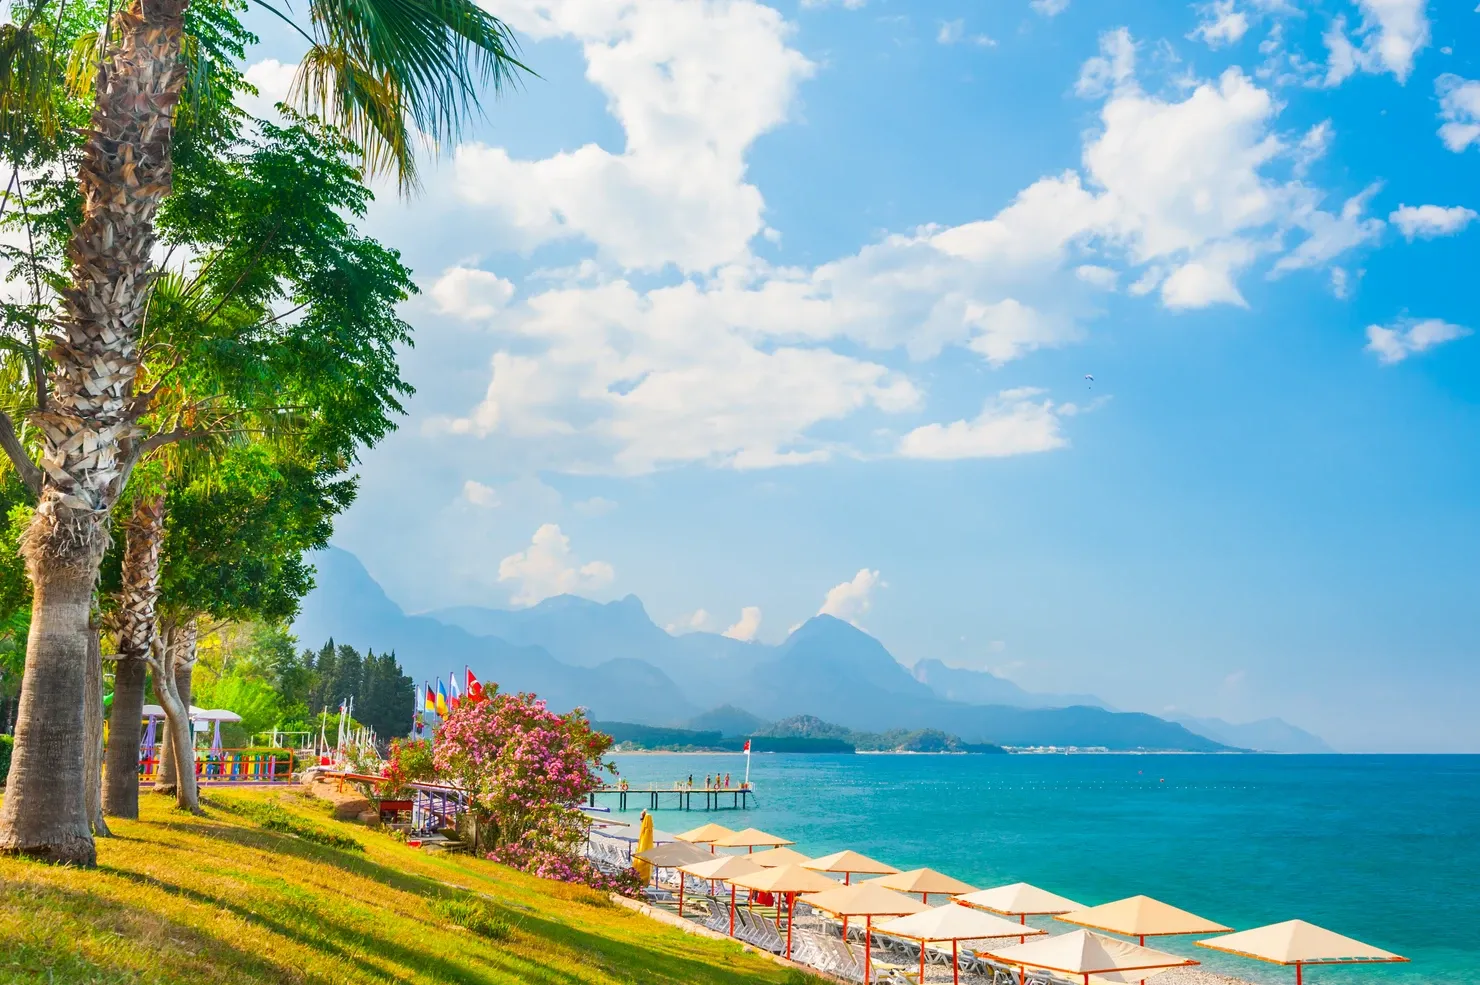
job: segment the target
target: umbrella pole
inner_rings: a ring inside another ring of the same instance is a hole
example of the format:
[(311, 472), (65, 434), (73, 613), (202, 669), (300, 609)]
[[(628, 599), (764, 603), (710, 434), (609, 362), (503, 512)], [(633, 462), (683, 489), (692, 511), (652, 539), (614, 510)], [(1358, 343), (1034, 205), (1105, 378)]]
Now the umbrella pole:
[(864, 985), (868, 985), (870, 980), (871, 962), (871, 915), (866, 915), (865, 953), (864, 972)]
[(735, 888), (732, 883), (730, 893), (730, 907), (729, 936), (734, 937), (735, 908)]
[[(959, 985), (959, 971), (958, 940), (952, 939), (953, 985)], [(923, 974), (922, 976), (922, 985), (923, 985)]]
[(921, 938), (920, 945), (919, 985), (924, 985), (925, 977), (926, 955), (926, 946), (927, 942)]
[[(785, 954), (790, 961), (792, 949), (792, 930), (794, 922), (794, 915), (795, 893), (788, 893), (788, 908), (787, 950)], [(778, 909), (778, 919), (779, 917), (779, 907)]]
[(1295, 965), (1296, 971), (1296, 985), (1302, 985), (1302, 966), (1298, 961)]
[(686, 880), (684, 873), (679, 871), (679, 879), (678, 914), (681, 918), (683, 914), (683, 908), (684, 888)]
[[(1026, 913), (1022, 913), (1024, 914), (1020, 914), (1020, 924), (1026, 927)], [(1020, 944), (1024, 944), (1026, 940), (1026, 936), (1020, 936)]]

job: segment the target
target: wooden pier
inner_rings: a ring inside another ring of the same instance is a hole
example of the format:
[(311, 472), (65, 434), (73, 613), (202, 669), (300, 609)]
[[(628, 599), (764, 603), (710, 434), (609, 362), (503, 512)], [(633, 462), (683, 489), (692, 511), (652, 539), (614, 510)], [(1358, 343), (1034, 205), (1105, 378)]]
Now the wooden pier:
[(663, 799), (670, 798), (674, 809), (711, 811), (748, 809), (755, 794), (753, 787), (691, 788), (686, 786), (642, 789), (607, 786), (588, 795), (589, 806), (598, 806), (598, 797), (611, 795), (616, 797), (616, 810), (620, 812), (639, 809), (656, 810), (665, 805)]

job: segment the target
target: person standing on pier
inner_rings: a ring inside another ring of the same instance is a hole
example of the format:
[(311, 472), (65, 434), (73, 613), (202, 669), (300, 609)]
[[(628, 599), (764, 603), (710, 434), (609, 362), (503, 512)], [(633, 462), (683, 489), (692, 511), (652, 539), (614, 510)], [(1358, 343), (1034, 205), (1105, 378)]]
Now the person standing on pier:
[(727, 772), (724, 776), (724, 781), (722, 789), (729, 789), (730, 785), (730, 774)]

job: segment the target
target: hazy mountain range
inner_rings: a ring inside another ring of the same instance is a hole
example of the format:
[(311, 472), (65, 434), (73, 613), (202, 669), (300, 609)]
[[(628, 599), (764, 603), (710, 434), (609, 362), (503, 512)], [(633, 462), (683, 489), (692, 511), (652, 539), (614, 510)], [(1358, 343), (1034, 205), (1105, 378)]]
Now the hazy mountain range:
[(854, 626), (828, 616), (813, 617), (777, 646), (697, 632), (674, 637), (653, 623), (635, 595), (607, 604), (564, 595), (520, 611), (464, 606), (410, 616), (391, 600), (351, 553), (332, 548), (314, 556), (318, 585), (305, 601), (293, 628), (303, 645), (315, 646), (329, 638), (378, 651), (395, 650), (406, 672), (422, 682), (471, 666), (480, 679), (508, 690), (533, 690), (556, 708), (586, 707), (594, 719), (710, 728), (734, 735), (777, 719), (806, 714), (858, 730), (937, 728), (967, 740), (1015, 746), (1066, 745), (1198, 751), (1250, 748), (1285, 751), (1288, 743), (1324, 745), (1315, 737), (1277, 720), (1242, 726), (1198, 718), (1176, 723), (1147, 714), (1113, 711), (1092, 695), (1033, 695), (1009, 681), (984, 672), (954, 669), (929, 659), (912, 670), (900, 664), (881, 643)]

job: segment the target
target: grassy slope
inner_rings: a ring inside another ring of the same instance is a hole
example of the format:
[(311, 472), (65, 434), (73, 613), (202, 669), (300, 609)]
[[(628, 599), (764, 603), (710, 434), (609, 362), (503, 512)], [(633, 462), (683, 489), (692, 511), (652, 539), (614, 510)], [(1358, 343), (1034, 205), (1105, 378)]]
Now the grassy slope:
[[(328, 819), (317, 803), (273, 792), (239, 790), (211, 793), (205, 818), (176, 813), (162, 798), (144, 794), (141, 822), (111, 821), (116, 837), (98, 842), (99, 865), (94, 871), (60, 868), (0, 857), (0, 982), (225, 984), (274, 982), (373, 983), (682, 983), (801, 982), (814, 980), (743, 951), (735, 944), (688, 935), (616, 906), (588, 889), (536, 879), (482, 860), (422, 854), (385, 836)], [(353, 834), (364, 844), (365, 852), (329, 847), (267, 829), (220, 806), (283, 797), (284, 808), (316, 829)], [(514, 930), (498, 943), (446, 922), (430, 906), (438, 898), (474, 898)]]

